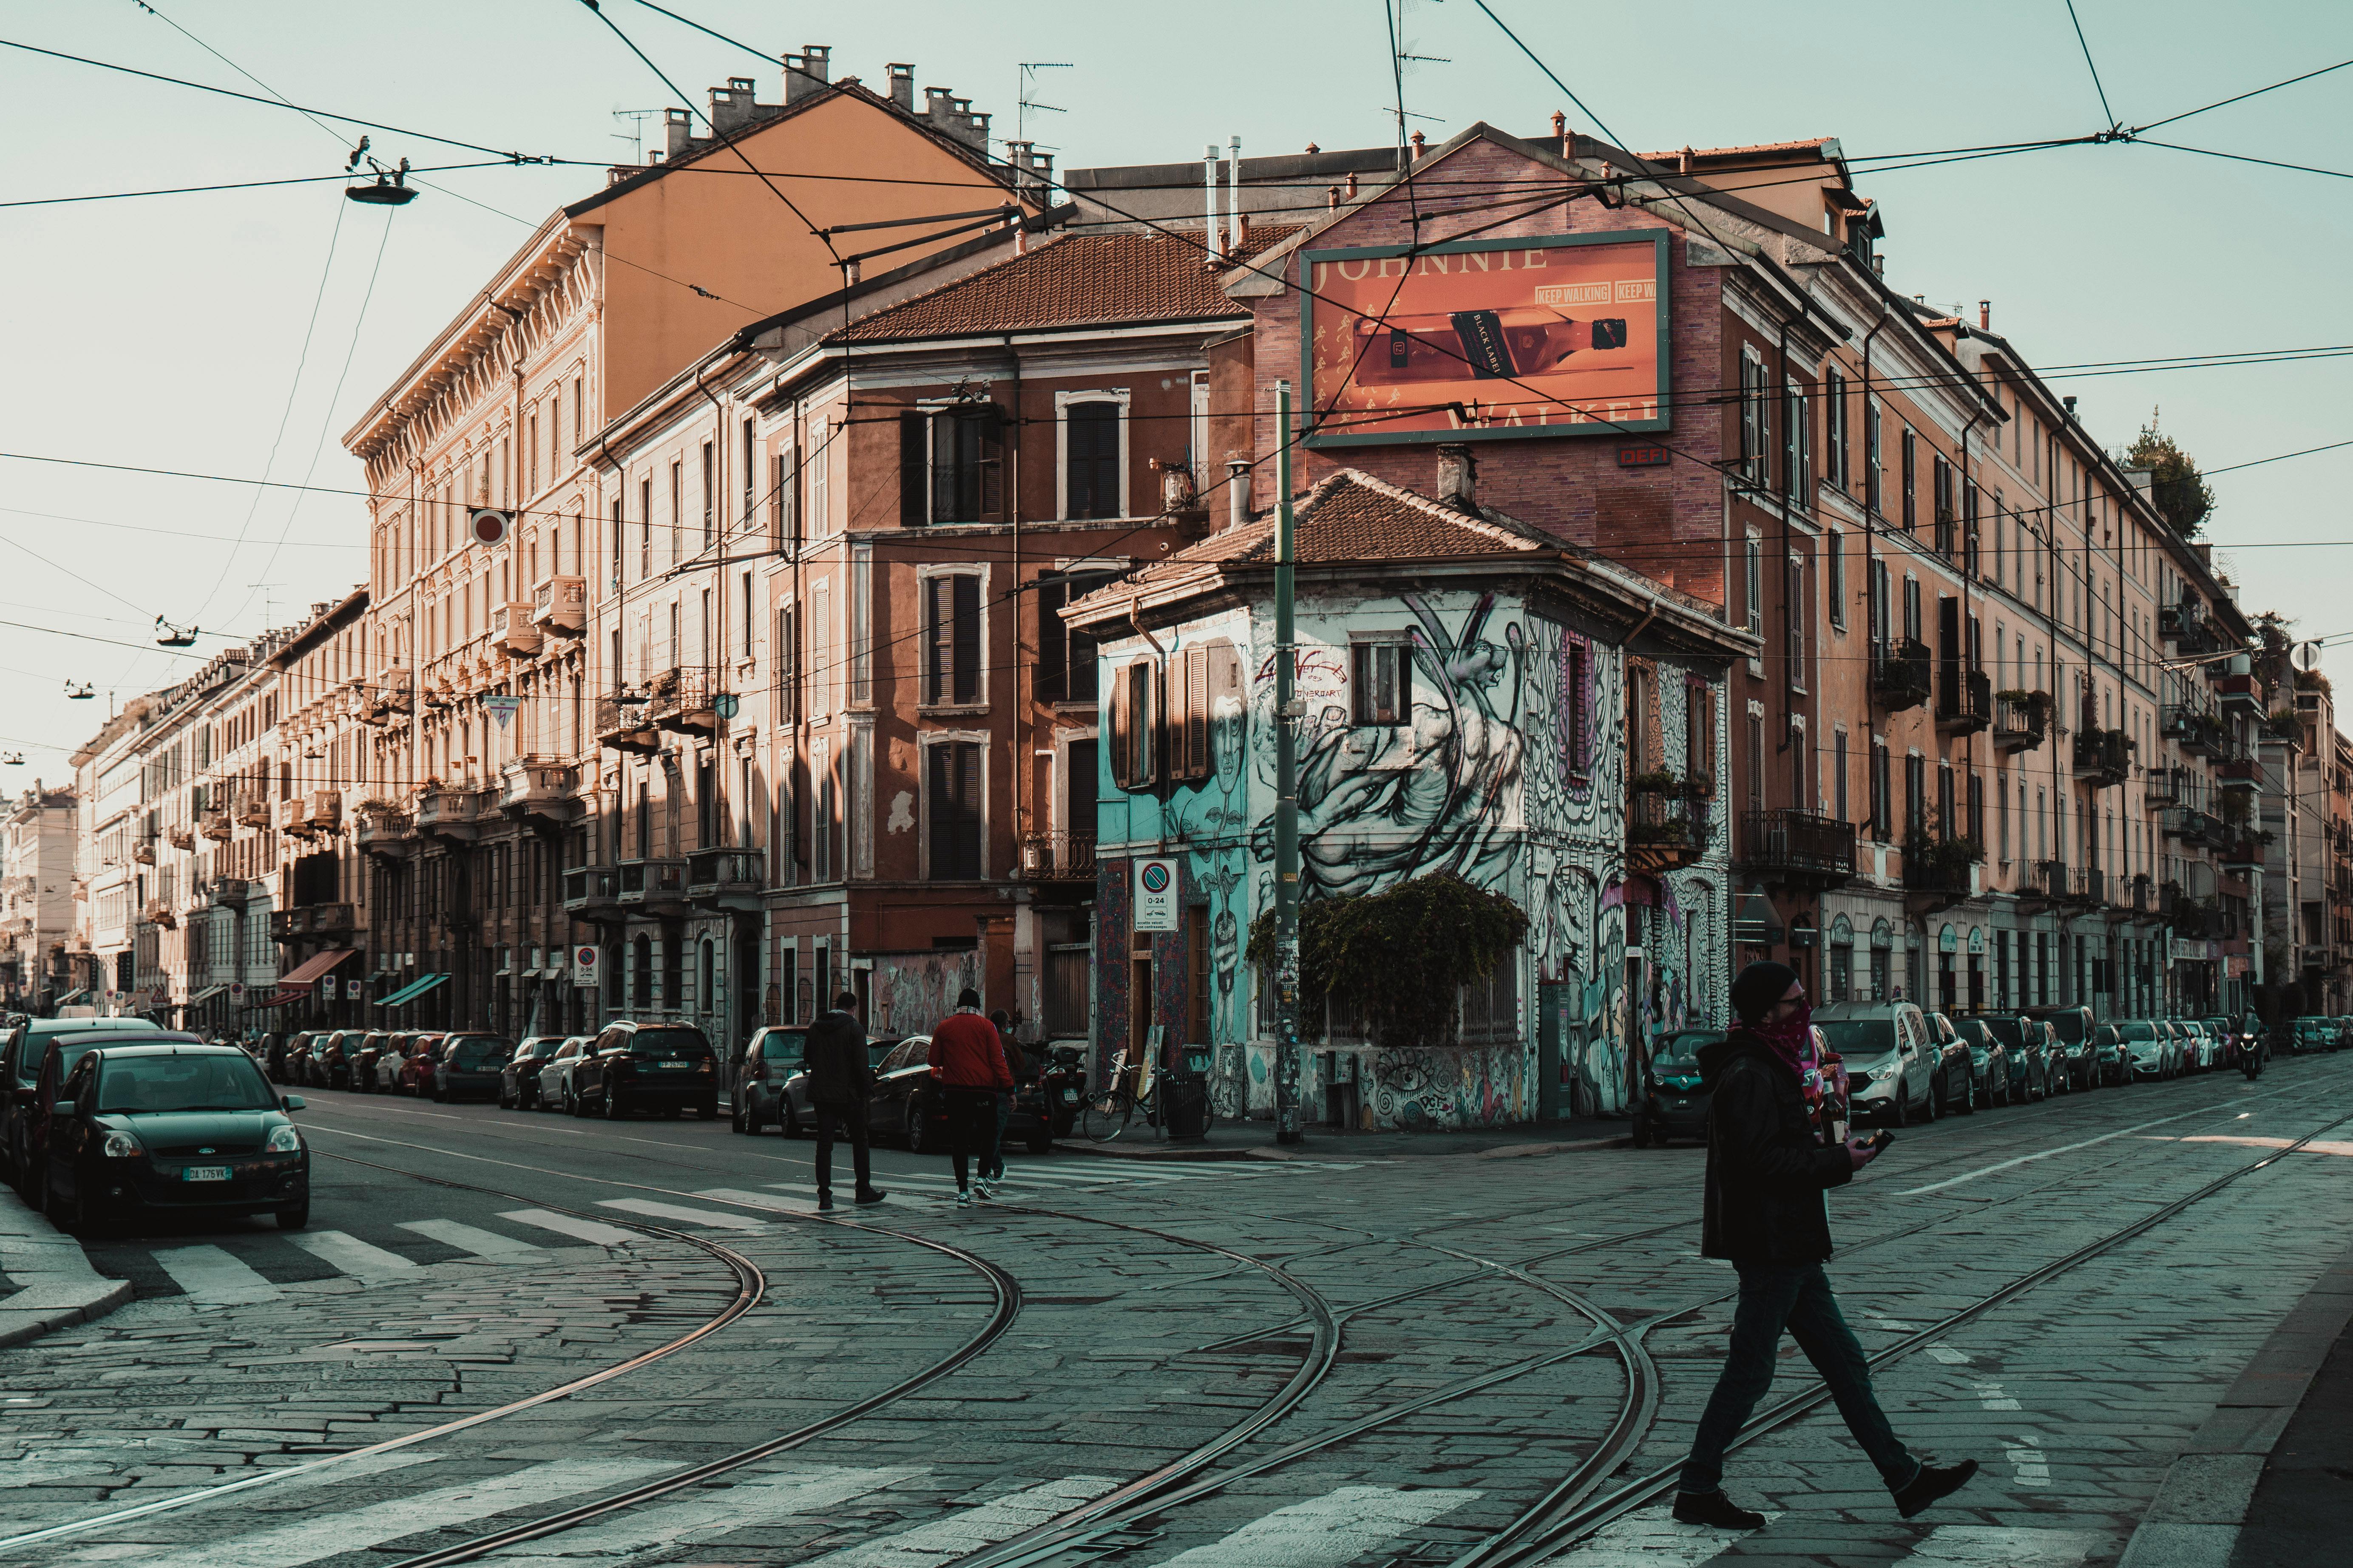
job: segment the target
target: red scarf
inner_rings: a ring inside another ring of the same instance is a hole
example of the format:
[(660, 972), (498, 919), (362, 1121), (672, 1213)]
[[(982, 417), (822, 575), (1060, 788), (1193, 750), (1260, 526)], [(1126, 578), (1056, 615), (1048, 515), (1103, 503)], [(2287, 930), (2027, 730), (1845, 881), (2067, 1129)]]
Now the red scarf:
[(1753, 1032), (1768, 1044), (1777, 1055), (1802, 1081), (1811, 1054), (1810, 1002), (1800, 1000), (1794, 1014), (1778, 1023), (1760, 1025), (1754, 1027)]

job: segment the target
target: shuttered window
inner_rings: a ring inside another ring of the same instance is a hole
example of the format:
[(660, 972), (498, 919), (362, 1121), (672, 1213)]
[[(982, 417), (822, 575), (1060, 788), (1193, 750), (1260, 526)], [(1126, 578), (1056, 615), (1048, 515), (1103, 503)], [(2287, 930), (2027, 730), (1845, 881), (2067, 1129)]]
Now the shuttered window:
[(1351, 677), (1354, 722), (1365, 725), (1398, 726), (1409, 723), (1412, 697), (1412, 645), (1402, 640), (1357, 643), (1352, 649)]
[(1065, 409), (1065, 489), (1066, 516), (1071, 519), (1108, 519), (1124, 515), (1124, 499), (1120, 494), (1120, 405), (1109, 402), (1074, 403)]
[(942, 742), (927, 746), (927, 816), (929, 830), (929, 874), (932, 879), (972, 880), (981, 877), (981, 809), (980, 744), (969, 742)]
[(962, 705), (980, 701), (981, 642), (978, 576), (969, 574), (954, 574), (925, 578), (923, 702), (929, 705)]
[(1042, 582), (1038, 590), (1039, 656), (1035, 678), (1035, 694), (1039, 700), (1052, 702), (1090, 702), (1097, 700), (1097, 641), (1091, 634), (1070, 627), (1060, 614), (1062, 607), (1117, 577), (1115, 573), (1075, 573), (1060, 580)]
[(1155, 667), (1150, 660), (1137, 660), (1119, 668), (1113, 679), (1107, 720), (1113, 782), (1123, 789), (1139, 789), (1151, 784), (1155, 778)]

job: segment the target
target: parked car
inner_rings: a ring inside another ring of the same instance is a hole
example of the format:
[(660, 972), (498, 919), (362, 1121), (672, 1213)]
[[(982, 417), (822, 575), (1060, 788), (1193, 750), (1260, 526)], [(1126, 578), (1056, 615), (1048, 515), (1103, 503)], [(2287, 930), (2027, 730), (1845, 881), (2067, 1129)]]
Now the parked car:
[(328, 1033), (313, 1047), (310, 1080), (312, 1087), (345, 1090), (353, 1086), (353, 1065), (367, 1037), (367, 1030), (343, 1029)]
[(42, 1189), (41, 1169), (51, 1109), (74, 1065), (90, 1051), (103, 1044), (135, 1042), (203, 1043), (193, 1031), (164, 1031), (139, 1019), (76, 1019), (71, 1023), (96, 1027), (58, 1027), (64, 1020), (37, 1021), (27, 1027), (27, 1050), (37, 1050), (39, 1059), (33, 1088), (23, 1109), (21, 1190), (28, 1202), (38, 1205)]
[(2038, 1018), (2050, 1027), (2053, 1064), (2070, 1089), (2096, 1088), (2100, 1080), (2091, 1037), (2095, 1021), (2088, 1005), (2039, 1006), (2028, 1009), (2028, 1016)]
[(2021, 1104), (2046, 1098), (2052, 1091), (2051, 1060), (2045, 1045), (2050, 1034), (2043, 1022), (2006, 1011), (1977, 1015), (1976, 1021), (2003, 1045), (2009, 1076), (2006, 1096), (2009, 1104)]
[(501, 1036), (463, 1031), (448, 1035), (424, 1083), (435, 1102), (447, 1103), (465, 1097), (495, 1100), (501, 1095), (504, 1065), (513, 1053), (514, 1043)]
[(2334, 1051), (2339, 1047), (2341, 1032), (2335, 1019), (2317, 1016), (2306, 1016), (2295, 1018), (2290, 1026), (2291, 1051), (2297, 1055), (2324, 1051)]
[(1953, 1017), (1950, 1022), (1970, 1053), (1973, 1102), (1989, 1107), (2013, 1104), (2012, 1082), (2014, 1076), (2010, 1065), (2010, 1041), (2017, 1030), (1997, 1031), (1983, 1014)]
[(1926, 1015), (1914, 1004), (1900, 1002), (1833, 1002), (1813, 1011), (1813, 1021), (1843, 1061), (1851, 1090), (1853, 1117), (1877, 1116), (1895, 1126), (1906, 1125), (1915, 1112), (1934, 1116), (1942, 1104), (1933, 1080), (1944, 1065), (1941, 1048), (1932, 1047)]
[(535, 1036), (523, 1038), (502, 1065), (497, 1102), (501, 1109), (530, 1110), (539, 1109), (541, 1072), (566, 1037), (553, 1036)]
[(923, 1153), (943, 1147), (945, 1135), (944, 1111), (933, 1090), (928, 1064), (929, 1035), (908, 1036), (893, 1045), (875, 1069), (875, 1085), (869, 1105), (870, 1131), (900, 1137), (913, 1152)]
[(2100, 1025), (2094, 1032), (2095, 1047), (2104, 1076), (2113, 1069), (2124, 1075), (2123, 1082), (2141, 1079), (2166, 1080), (2176, 1077), (2183, 1046), (2169, 1024), (2159, 1021), (2132, 1019)]
[(300, 1097), (279, 1095), (243, 1050), (187, 1041), (165, 1045), (116, 1039), (84, 1053), (58, 1089), (43, 1139), (40, 1193), (44, 1209), (61, 1229), (84, 1231), (117, 1219), (158, 1215), (272, 1213), (282, 1229), (300, 1229), (309, 1222), (308, 1151), (287, 1112), (303, 1106)]
[(590, 1047), (575, 1058), (569, 1073), (569, 1101), (575, 1114), (586, 1114), (592, 1107), (617, 1120), (637, 1110), (655, 1108), (674, 1118), (691, 1105), (703, 1120), (716, 1119), (718, 1093), (718, 1058), (702, 1031), (691, 1025), (620, 1020), (607, 1026)]
[(153, 1026), (136, 1019), (90, 1018), (27, 1019), (9, 1029), (4, 1043), (0, 1041), (0, 1164), (4, 1164), (7, 1181), (33, 1202), (38, 1199), (26, 1176), (34, 1159), (33, 1131), (42, 1118), (37, 1113), (37, 1096), (47, 1050), (51, 1039), (70, 1035), (92, 1041), (159, 1032)]
[(355, 1093), (371, 1093), (378, 1091), (376, 1063), (392, 1038), (387, 1031), (367, 1031), (362, 1037), (356, 1050), (348, 1052), (350, 1072), (348, 1087)]
[(1678, 1136), (1705, 1141), (1710, 1096), (1702, 1086), (1702, 1071), (1696, 1054), (1702, 1047), (1724, 1039), (1722, 1030), (1683, 1030), (1656, 1038), (1644, 1073), (1641, 1092), (1632, 1113), (1631, 1138), (1638, 1149)]
[(413, 1042), (396, 1073), (395, 1092), (421, 1096), (429, 1091), (431, 1077), (438, 1058), (438, 1053), (448, 1037), (438, 1032), (419, 1034)]
[(581, 1114), (573, 1103), (571, 1074), (581, 1056), (593, 1048), (597, 1037), (583, 1035), (566, 1037), (541, 1070), (539, 1095), (535, 1103), (540, 1110), (557, 1110), (573, 1115)]
[(733, 1128), (738, 1134), (757, 1135), (765, 1126), (774, 1122), (786, 1138), (798, 1135), (807, 1109), (804, 1057), (808, 1031), (803, 1026), (765, 1026), (754, 1032), (736, 1065), (733, 1100)]
[(2211, 1066), (2211, 1042), (2204, 1025), (2197, 1019), (2179, 1019), (2173, 1022), (2183, 1049), (2179, 1069), (2184, 1075), (2202, 1073)]
[(401, 1068), (422, 1036), (418, 1031), (399, 1031), (390, 1034), (373, 1064), (374, 1088), (372, 1092), (393, 1093), (399, 1091)]

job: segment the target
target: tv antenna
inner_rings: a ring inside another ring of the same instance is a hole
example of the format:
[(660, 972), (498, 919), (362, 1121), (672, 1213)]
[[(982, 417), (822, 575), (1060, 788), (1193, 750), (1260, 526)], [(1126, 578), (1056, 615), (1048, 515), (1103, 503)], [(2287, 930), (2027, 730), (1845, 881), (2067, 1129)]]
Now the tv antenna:
[(1035, 73), (1050, 68), (1074, 68), (1074, 62), (1018, 62), (1019, 82), (1017, 101), (1017, 140), (1027, 140), (1026, 119), (1029, 111), (1067, 112), (1065, 108), (1039, 101), (1033, 97), (1036, 87)]
[(613, 139), (631, 141), (633, 152), (632, 163), (638, 164), (644, 163), (643, 127), (646, 121), (659, 116), (662, 111), (658, 109), (612, 110), (611, 116), (617, 121), (628, 121), (631, 128), (627, 132), (608, 133)]
[(263, 626), (265, 632), (272, 626), (274, 619), (271, 609), (272, 598), (269, 590), (285, 584), (280, 583), (257, 583), (248, 584), (248, 589), (260, 590), (264, 598), (264, 617)]

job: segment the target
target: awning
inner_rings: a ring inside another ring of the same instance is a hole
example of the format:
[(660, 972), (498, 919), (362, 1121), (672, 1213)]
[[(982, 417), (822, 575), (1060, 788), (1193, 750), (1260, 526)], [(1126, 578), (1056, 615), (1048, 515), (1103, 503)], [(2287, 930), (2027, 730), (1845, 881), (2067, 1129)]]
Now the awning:
[(279, 1007), (296, 1002), (311, 999), (314, 994), (307, 987), (297, 989), (281, 989), (269, 995), (248, 1004), (249, 1009), (263, 1009)]
[(195, 1005), (225, 993), (227, 989), (227, 984), (224, 983), (209, 986), (190, 995), (184, 1005)]
[(57, 999), (55, 1005), (61, 1006), (74, 1004), (89, 994), (87, 988), (78, 988)]
[(448, 973), (434, 973), (427, 976), (379, 1000), (376, 1005), (385, 1006), (401, 1005), (413, 1000), (449, 978)]
[(333, 950), (314, 955), (300, 963), (295, 970), (279, 978), (277, 984), (282, 990), (304, 987), (319, 979), (342, 961), (353, 955), (356, 950)]

